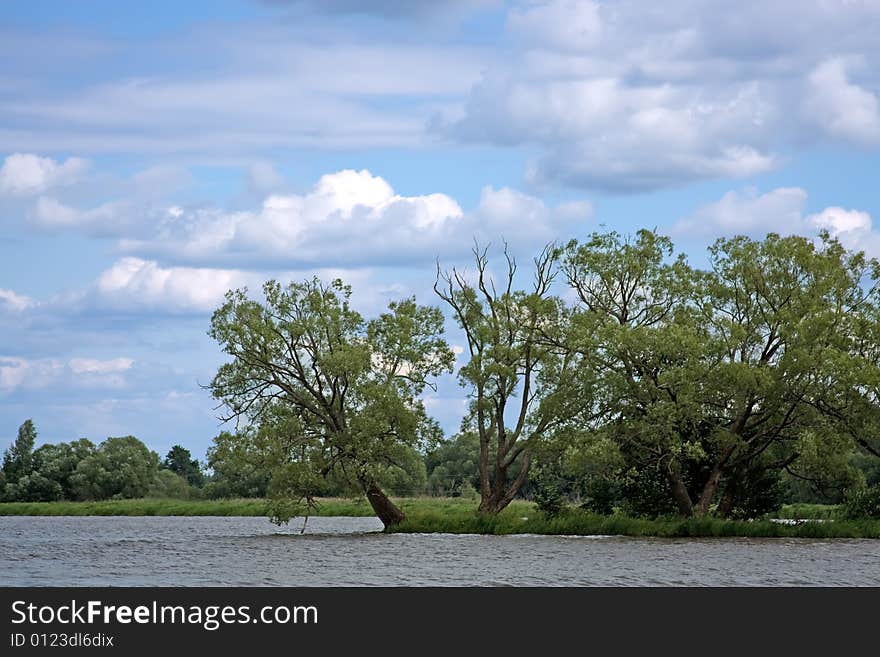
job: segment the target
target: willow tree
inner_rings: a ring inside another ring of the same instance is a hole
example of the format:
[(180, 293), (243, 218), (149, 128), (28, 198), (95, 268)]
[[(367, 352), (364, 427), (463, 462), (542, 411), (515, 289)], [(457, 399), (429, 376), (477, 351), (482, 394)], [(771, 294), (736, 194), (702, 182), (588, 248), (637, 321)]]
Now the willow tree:
[(245, 421), (272, 435), (277, 480), (275, 488), (292, 497), (309, 497), (317, 477), (344, 476), (362, 490), (385, 527), (401, 522), (405, 514), (388, 498), (378, 483), (382, 469), (394, 464), (403, 447), (419, 445), (436, 437), (438, 426), (428, 417), (420, 396), (435, 376), (450, 370), (454, 357), (443, 337), (443, 314), (436, 308), (418, 306), (413, 298), (389, 304), (389, 310), (368, 322), (350, 306), (351, 289), (338, 279), (326, 285), (317, 278), (283, 286), (272, 280), (263, 285), (263, 301), (251, 299), (245, 289), (228, 292), (225, 303), (213, 314), (209, 333), (232, 359), (220, 367), (209, 388), (227, 410), (222, 419)]
[(460, 383), (469, 391), (470, 403), (462, 428), (477, 433), (480, 447), (478, 462), (481, 498), (479, 512), (497, 514), (514, 499), (526, 481), (535, 449), (568, 426), (590, 401), (590, 380), (582, 366), (580, 357), (568, 349), (566, 342), (567, 313), (563, 302), (551, 293), (559, 250), (549, 245), (534, 261), (534, 279), (530, 289), (515, 289), (517, 263), (505, 248), (505, 274), (499, 286), (489, 272), (487, 249), (474, 249), (476, 271), (473, 278), (455, 268), (444, 272), (438, 267), (434, 290), (450, 307), (466, 338), (469, 359), (459, 372)]
[(582, 245), (570, 244), (563, 268), (581, 303), (581, 340), (595, 356), (593, 362), (612, 412), (607, 419), (608, 434), (642, 462), (660, 464), (670, 484), (670, 491), (682, 515), (707, 514), (715, 505), (723, 515), (770, 474), (786, 471), (795, 476), (813, 476), (802, 469), (852, 448), (843, 423), (866, 398), (867, 389), (859, 379), (865, 360), (855, 347), (865, 342), (868, 298), (862, 283), (877, 270), (861, 253), (850, 253), (826, 234), (819, 244), (805, 238), (770, 235), (761, 240), (739, 237), (718, 240), (709, 250), (709, 270), (691, 270), (681, 258), (673, 260), (670, 240), (643, 230), (631, 241), (614, 234), (596, 235)]

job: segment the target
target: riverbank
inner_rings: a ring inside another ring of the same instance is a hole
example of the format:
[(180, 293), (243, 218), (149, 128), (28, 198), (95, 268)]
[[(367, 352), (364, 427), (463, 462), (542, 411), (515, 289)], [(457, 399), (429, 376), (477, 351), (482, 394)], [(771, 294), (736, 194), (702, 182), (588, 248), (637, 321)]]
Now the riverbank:
[(436, 533), (504, 535), (515, 534), (562, 535), (614, 535), (636, 537), (682, 538), (691, 537), (781, 537), (804, 538), (880, 538), (880, 520), (834, 520), (826, 519), (775, 521), (771, 519), (748, 521), (727, 520), (716, 518), (671, 518), (649, 519), (633, 518), (621, 515), (601, 516), (578, 509), (570, 509), (558, 517), (547, 518), (537, 511), (524, 515), (508, 510), (496, 517), (482, 517), (472, 513), (438, 513), (430, 511), (411, 512), (402, 524), (391, 529), (391, 533)]
[[(638, 537), (789, 537), (812, 538), (880, 538), (880, 520), (845, 520), (836, 518), (836, 507), (821, 505), (793, 505), (785, 507), (776, 515), (785, 523), (767, 519), (752, 521), (738, 521), (713, 518), (663, 518), (650, 520), (619, 515), (603, 516), (572, 507), (556, 518), (547, 518), (530, 502), (516, 501), (496, 517), (484, 517), (475, 513), (475, 501), (461, 498), (399, 498), (394, 501), (407, 513), (407, 519), (400, 525), (391, 529), (392, 533), (586, 535), (616, 535)], [(260, 499), (184, 500), (155, 499), (135, 499), (93, 502), (0, 503), (0, 516), (267, 516), (267, 502)], [(325, 517), (370, 517), (375, 514), (366, 500), (333, 498), (319, 500), (319, 506), (311, 515)]]

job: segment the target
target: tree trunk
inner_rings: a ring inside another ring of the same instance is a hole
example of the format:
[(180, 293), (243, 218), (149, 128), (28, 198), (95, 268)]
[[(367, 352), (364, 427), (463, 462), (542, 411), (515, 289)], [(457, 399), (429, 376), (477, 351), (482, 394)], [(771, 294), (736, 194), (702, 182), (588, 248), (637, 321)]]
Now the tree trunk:
[(734, 502), (733, 489), (732, 485), (726, 485), (726, 489), (722, 496), (717, 509), (717, 515), (723, 518), (729, 518), (732, 511)]
[(694, 507), (686, 487), (676, 467), (671, 462), (667, 469), (667, 477), (670, 484), (673, 497), (678, 507), (680, 514), (685, 517), (691, 517), (694, 513)]
[(482, 491), (480, 504), (477, 511), (484, 514), (494, 515), (506, 508), (519, 492), (524, 484), (530, 467), (530, 452), (526, 449), (522, 454), (522, 459), (520, 471), (514, 481), (508, 485), (506, 480), (507, 468), (501, 468), (496, 471), (496, 477), (489, 490)]
[(703, 516), (707, 515), (720, 483), (722, 472), (722, 468), (716, 466), (712, 471), (701, 493), (697, 508), (698, 515)]
[(383, 524), (385, 529), (397, 524), (404, 520), (405, 516), (404, 512), (395, 505), (380, 488), (376, 482), (372, 480), (362, 484), (367, 498), (376, 515)]

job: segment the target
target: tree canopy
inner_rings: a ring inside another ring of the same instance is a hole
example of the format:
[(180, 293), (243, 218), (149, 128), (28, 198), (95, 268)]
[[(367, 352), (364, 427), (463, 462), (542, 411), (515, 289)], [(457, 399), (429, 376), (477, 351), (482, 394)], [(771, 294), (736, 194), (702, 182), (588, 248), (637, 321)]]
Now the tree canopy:
[[(316, 278), (283, 286), (272, 280), (264, 285), (262, 302), (250, 298), (245, 290), (230, 291), (223, 306), (214, 313), (209, 333), (232, 359), (220, 368), (209, 388), (226, 410), (225, 419), (243, 419), (258, 426), (274, 451), (271, 488), (282, 498), (310, 502), (320, 487), (319, 480), (333, 474), (346, 477), (361, 488), (386, 526), (402, 520), (403, 514), (378, 486), (384, 470), (398, 464), (406, 448), (429, 444), (439, 438), (439, 427), (427, 414), (420, 396), (433, 377), (450, 370), (454, 357), (443, 337), (443, 316), (438, 309), (417, 305), (413, 298), (391, 303), (387, 312), (367, 321), (350, 306), (351, 289), (339, 280), (326, 284)], [(283, 521), (294, 510), (282, 506), (276, 516)]]

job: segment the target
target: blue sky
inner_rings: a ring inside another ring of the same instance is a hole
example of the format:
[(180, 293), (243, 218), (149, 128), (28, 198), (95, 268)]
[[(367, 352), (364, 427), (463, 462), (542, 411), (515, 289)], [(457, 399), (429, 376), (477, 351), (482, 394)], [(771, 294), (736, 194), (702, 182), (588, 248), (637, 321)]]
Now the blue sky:
[[(32, 416), (45, 442), (133, 434), (161, 453), (179, 442), (201, 457), (220, 428), (204, 385), (223, 359), (205, 330), (226, 288), (257, 284), (269, 277), (341, 276), (354, 286), (356, 305), (368, 314), (409, 293), (430, 304), (435, 257), (449, 264), (465, 262), (472, 239), (508, 242), (525, 259), (550, 240), (583, 236), (601, 227), (625, 232), (656, 226), (699, 263), (706, 245), (720, 235), (830, 231), (850, 246), (880, 257), (878, 171), (880, 144), (880, 1), (822, 0), (729, 3), (675, 0), (656, 6), (642, 2), (456, 0), (451, 2), (327, 0), (117, 3), (106, 0), (71, 3), (33, 1), (0, 4), (0, 449), (11, 442), (21, 421)], [(450, 433), (460, 421), (462, 393), (450, 376), (427, 403)]]

